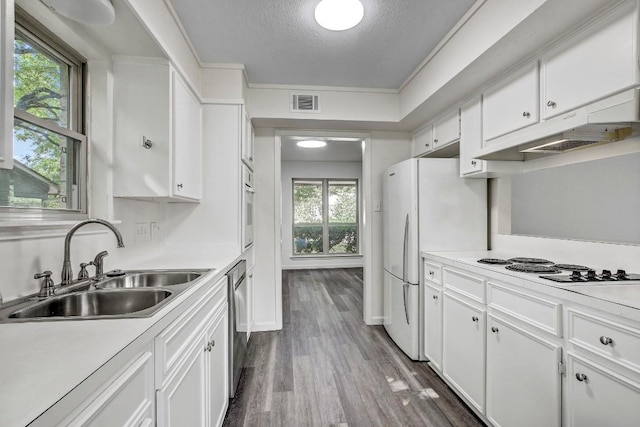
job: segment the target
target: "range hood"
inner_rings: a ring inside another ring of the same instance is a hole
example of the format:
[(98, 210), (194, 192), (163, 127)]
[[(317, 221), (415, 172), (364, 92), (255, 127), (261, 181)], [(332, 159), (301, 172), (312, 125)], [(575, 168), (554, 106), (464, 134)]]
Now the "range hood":
[(486, 142), (484, 147), (474, 154), (475, 158), (490, 160), (521, 160), (576, 150), (603, 144), (611, 143), (640, 135), (640, 97), (639, 90), (632, 89), (568, 112), (563, 113), (522, 129)]

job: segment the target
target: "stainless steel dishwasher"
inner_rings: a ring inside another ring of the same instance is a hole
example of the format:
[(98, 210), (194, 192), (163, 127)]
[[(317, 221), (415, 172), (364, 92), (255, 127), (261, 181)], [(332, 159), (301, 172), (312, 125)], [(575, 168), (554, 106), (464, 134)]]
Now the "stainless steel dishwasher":
[(247, 323), (248, 316), (247, 309), (247, 300), (246, 261), (242, 260), (229, 270), (227, 274), (228, 282), (229, 335), (229, 372), (230, 398), (234, 398), (247, 351), (248, 332)]

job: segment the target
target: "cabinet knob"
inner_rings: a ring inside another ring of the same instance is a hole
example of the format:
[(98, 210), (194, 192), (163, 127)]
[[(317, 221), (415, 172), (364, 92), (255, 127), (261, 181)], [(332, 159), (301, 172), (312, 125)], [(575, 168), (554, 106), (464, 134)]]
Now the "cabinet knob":
[(433, 141), (434, 143), (438, 143), (438, 139), (434, 139)]
[(602, 335), (599, 339), (602, 344), (606, 346), (607, 345), (613, 344), (613, 339), (609, 337), (603, 336)]
[(500, 330), (498, 328), (494, 326), (495, 327), (491, 327), (491, 331), (494, 333), (496, 333)]
[(432, 278), (434, 275), (434, 271), (430, 270), (429, 273), (429, 274)]
[(477, 164), (476, 160), (472, 160), (471, 163), (472, 166), (475, 166)]
[(437, 301), (438, 297), (437, 295), (433, 295), (432, 297), (435, 301), (436, 299)]
[(473, 322), (478, 322), (479, 320), (480, 319), (476, 316), (473, 316), (472, 319)]
[(546, 105), (549, 107), (554, 108), (557, 106), (556, 102), (552, 101), (548, 101)]
[(181, 183), (179, 184), (177, 184), (177, 188), (182, 189), (183, 188), (183, 184)]
[(431, 145), (429, 143), (425, 143), (425, 146), (428, 147)]
[(584, 374), (580, 373), (576, 373), (576, 379), (581, 382), (588, 382), (588, 377)]
[(529, 112), (525, 111), (526, 112), (522, 112), (524, 113), (522, 114), (524, 118), (530, 118), (531, 114)]

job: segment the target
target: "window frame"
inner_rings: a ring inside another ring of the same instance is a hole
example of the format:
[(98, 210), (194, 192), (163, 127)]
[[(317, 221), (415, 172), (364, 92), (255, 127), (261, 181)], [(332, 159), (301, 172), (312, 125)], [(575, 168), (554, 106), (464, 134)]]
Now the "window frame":
[[(291, 244), (293, 258), (334, 257), (349, 257), (360, 256), (361, 252), (360, 247), (360, 233), (361, 229), (360, 218), (360, 206), (361, 202), (360, 191), (360, 178), (291, 178), (291, 229), (292, 233)], [(306, 181), (315, 182), (322, 182), (322, 205), (323, 249), (322, 253), (304, 254), (297, 254), (293, 237), (295, 234), (295, 200), (293, 196), (296, 182), (304, 182)], [(357, 252), (353, 253), (329, 253), (329, 205), (328, 201), (329, 197), (329, 182), (354, 182), (356, 194), (356, 220)]]
[[(77, 178), (78, 209), (35, 208), (25, 208), (4, 206), (0, 207), (0, 221), (15, 221), (19, 220), (38, 221), (75, 221), (88, 218), (88, 175), (88, 143), (86, 119), (87, 91), (87, 74), (86, 59), (75, 51), (23, 10), (16, 6), (12, 32), (6, 35), (5, 48), (11, 47), (11, 54), (13, 58), (16, 31), (20, 31), (35, 42), (48, 53), (70, 66), (69, 89), (69, 110), (68, 127), (64, 127), (14, 107), (14, 99), (13, 84), (10, 95), (10, 109), (14, 111), (9, 123), (4, 123), (11, 131), (11, 143), (13, 146), (13, 137), (14, 121), (18, 119), (59, 135), (78, 141), (80, 146), (74, 167)], [(14, 69), (13, 64), (10, 70), (2, 69), (3, 73), (10, 74), (14, 79)]]

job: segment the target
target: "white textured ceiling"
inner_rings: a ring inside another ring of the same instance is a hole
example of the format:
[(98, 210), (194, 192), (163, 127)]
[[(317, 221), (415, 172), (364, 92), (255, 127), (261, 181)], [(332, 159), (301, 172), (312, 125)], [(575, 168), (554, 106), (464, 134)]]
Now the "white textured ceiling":
[(323, 29), (314, 20), (314, 10), (319, 0), (171, 0), (172, 5), (184, 27), (202, 63), (236, 63), (245, 65), (250, 83), (398, 89), (404, 81), (453, 27), (476, 0), (361, 0), (365, 8), (364, 20), (352, 30), (336, 32)]
[[(314, 161), (337, 162), (362, 162), (362, 141), (341, 141), (329, 138), (321, 137), (305, 137), (283, 136), (281, 142), (281, 161)], [(327, 141), (327, 146), (322, 148), (308, 149), (300, 148), (295, 144), (300, 140), (306, 139), (319, 139)]]

